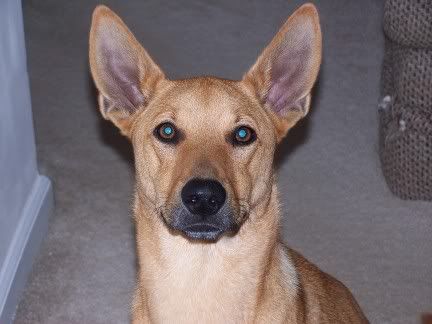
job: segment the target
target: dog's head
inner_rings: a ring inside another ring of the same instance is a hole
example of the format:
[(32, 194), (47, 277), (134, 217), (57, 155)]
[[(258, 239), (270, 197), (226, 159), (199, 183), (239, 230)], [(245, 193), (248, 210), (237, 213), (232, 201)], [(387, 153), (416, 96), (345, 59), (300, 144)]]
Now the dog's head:
[(308, 113), (310, 102), (310, 93), (317, 76), (321, 59), (321, 35), (317, 11), (313, 5), (308, 4), (301, 7), (289, 18), (240, 82), (210, 77), (203, 77), (172, 81), (167, 79), (145, 50), (137, 41), (118, 16), (104, 6), (97, 7), (94, 13), (90, 35), (90, 62), (93, 78), (100, 93), (99, 102), (102, 115), (113, 122), (133, 143), (137, 177), (137, 194), (148, 202), (171, 230), (181, 233), (190, 239), (215, 241), (223, 234), (234, 235), (256, 206), (268, 200), (273, 182), (272, 166), (275, 146), (296, 123)]

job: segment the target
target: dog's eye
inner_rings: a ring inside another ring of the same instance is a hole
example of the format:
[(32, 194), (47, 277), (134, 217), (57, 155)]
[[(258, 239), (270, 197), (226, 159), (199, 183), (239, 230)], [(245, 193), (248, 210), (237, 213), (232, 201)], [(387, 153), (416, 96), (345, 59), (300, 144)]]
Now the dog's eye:
[(154, 133), (155, 137), (159, 139), (161, 141), (167, 143), (174, 143), (177, 141), (178, 137), (177, 131), (175, 127), (172, 123), (168, 122), (166, 122), (161, 124), (155, 128)]
[(236, 145), (247, 145), (255, 141), (256, 137), (255, 131), (251, 128), (247, 126), (240, 126), (235, 129), (235, 130), (233, 134), (233, 144)]

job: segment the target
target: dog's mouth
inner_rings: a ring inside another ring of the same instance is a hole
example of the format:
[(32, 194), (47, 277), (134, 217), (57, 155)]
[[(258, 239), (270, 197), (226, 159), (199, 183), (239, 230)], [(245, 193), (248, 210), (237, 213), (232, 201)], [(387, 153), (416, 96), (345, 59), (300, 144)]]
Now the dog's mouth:
[(183, 228), (182, 231), (188, 238), (195, 240), (212, 241), (216, 241), (225, 231), (221, 228), (212, 224), (202, 223), (196, 223)]
[(198, 241), (210, 243), (213, 243), (217, 241), (223, 236), (233, 236), (238, 232), (240, 225), (236, 223), (235, 218), (231, 210), (228, 206), (223, 207), (218, 214), (205, 217), (191, 213), (181, 205), (168, 212), (166, 209), (159, 213), (165, 224), (172, 232), (172, 234), (180, 234), (191, 241)]

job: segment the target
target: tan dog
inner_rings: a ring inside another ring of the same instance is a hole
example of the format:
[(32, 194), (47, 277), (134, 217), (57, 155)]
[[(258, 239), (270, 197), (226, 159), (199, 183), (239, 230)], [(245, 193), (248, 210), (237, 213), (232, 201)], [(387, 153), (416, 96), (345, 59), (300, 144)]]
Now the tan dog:
[(275, 146), (298, 121), (306, 115), (309, 109), (311, 90), (318, 74), (321, 58), (321, 34), (318, 15), (314, 5), (308, 4), (298, 9), (287, 21), (241, 81), (226, 80), (213, 77), (203, 77), (172, 81), (168, 80), (120, 19), (106, 7), (100, 6), (94, 11), (90, 39), (90, 61), (92, 74), (100, 94), (99, 101), (102, 115), (113, 122), (132, 142), (135, 154), (136, 186), (134, 205), (139, 267), (138, 282), (132, 313), (134, 323), (368, 323), (353, 297), (343, 284), (320, 270), (281, 242), (279, 226), (280, 218), (278, 195), (272, 166)]

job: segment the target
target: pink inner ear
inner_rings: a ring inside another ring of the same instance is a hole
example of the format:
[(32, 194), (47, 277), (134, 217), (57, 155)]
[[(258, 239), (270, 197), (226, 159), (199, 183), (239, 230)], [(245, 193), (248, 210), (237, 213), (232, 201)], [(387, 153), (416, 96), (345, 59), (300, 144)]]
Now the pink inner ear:
[(273, 56), (270, 63), (270, 86), (267, 96), (267, 101), (274, 112), (284, 116), (290, 109), (303, 109), (302, 105), (303, 97), (308, 90), (308, 85), (309, 69), (311, 65), (312, 53), (312, 35), (305, 25), (306, 29), (296, 28), (294, 30), (288, 31), (286, 36), (279, 48)]
[(112, 33), (108, 33), (100, 38), (99, 51), (101, 58), (101, 69), (103, 81), (110, 100), (114, 101), (114, 106), (132, 112), (145, 103), (145, 98), (140, 89), (139, 70), (139, 61), (132, 49), (121, 37)]

